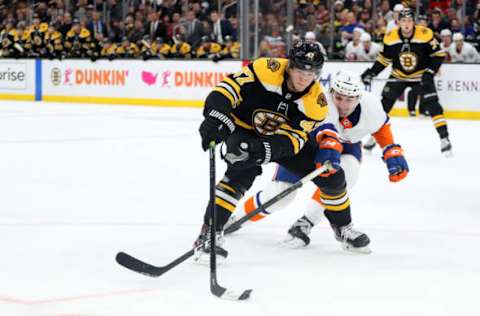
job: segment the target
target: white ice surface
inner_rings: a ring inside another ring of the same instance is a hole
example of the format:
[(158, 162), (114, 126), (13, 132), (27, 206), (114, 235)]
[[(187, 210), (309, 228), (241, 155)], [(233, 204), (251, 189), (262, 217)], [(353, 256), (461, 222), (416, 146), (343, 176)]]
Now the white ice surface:
[[(397, 141), (404, 147), (411, 171), (406, 181), (390, 184), (378, 149), (370, 156), (365, 156), (358, 185), (351, 194), (353, 218), (357, 228), (370, 235), (373, 253), (369, 255), (343, 253), (326, 222), (312, 232), (312, 243), (307, 249), (293, 250), (279, 245), (289, 225), (302, 214), (304, 201), (310, 195), (312, 187), (304, 189), (291, 207), (228, 238), (229, 261), (218, 269), (219, 283), (228, 288), (240, 290), (253, 287), (251, 300), (243, 302), (222, 301), (209, 293), (209, 268), (186, 262), (157, 279), (145, 277), (118, 266), (113, 259), (118, 250), (123, 250), (157, 265), (166, 264), (189, 249), (199, 230), (208, 196), (208, 155), (201, 151), (198, 130), (202, 110), (144, 107), (103, 106), (1, 101), (0, 106), (0, 316), (113, 316), (204, 315), (208, 316), (349, 315), (381, 316), (408, 315), (480, 315), (480, 247), (479, 122), (450, 120), (449, 124), (455, 157), (447, 160), (440, 155), (438, 138), (430, 121), (410, 118), (392, 120)], [(259, 190), (270, 178), (273, 168), (268, 166), (251, 190)], [(218, 161), (217, 179), (224, 173), (223, 163)]]

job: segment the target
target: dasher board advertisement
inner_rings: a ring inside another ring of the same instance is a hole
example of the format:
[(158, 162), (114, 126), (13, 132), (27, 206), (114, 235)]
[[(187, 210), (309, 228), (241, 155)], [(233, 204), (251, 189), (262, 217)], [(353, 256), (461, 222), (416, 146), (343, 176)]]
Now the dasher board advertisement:
[(35, 92), (35, 60), (0, 59), (0, 98), (7, 99), (11, 98), (15, 99), (19, 98), (33, 99)]
[(240, 71), (243, 64), (239, 61), (224, 61), (217, 63), (210, 61), (194, 61), (176, 60), (172, 61), (158, 60), (142, 61), (138, 60), (118, 61), (90, 61), (75, 60), (71, 61), (45, 61), (43, 68), (43, 99), (52, 101), (93, 102), (106, 103), (158, 105), (201, 106), (205, 98), (214, 86), (230, 73)]

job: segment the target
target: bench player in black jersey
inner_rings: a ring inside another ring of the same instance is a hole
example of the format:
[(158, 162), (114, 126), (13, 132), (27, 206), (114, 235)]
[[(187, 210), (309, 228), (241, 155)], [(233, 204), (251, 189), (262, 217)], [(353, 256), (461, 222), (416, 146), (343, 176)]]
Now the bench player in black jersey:
[[(440, 105), (434, 81), (434, 76), (438, 71), (446, 55), (435, 38), (431, 29), (415, 24), (413, 11), (405, 9), (400, 12), (399, 19), (399, 27), (395, 28), (384, 36), (384, 46), (372, 67), (364, 71), (362, 78), (365, 84), (370, 84), (372, 79), (385, 69), (388, 65), (392, 64), (391, 81), (386, 84), (382, 93), (382, 103), (385, 111), (389, 113), (395, 102), (407, 87), (418, 88), (420, 85), (420, 102), (429, 112), (440, 139), (442, 153), (448, 157), (452, 155), (452, 147), (449, 137), (447, 125), (442, 106)], [(370, 141), (363, 147), (369, 149), (373, 148), (375, 143)]]
[[(364, 234), (353, 234), (345, 229), (351, 221), (350, 210), (350, 202), (346, 189), (345, 175), (340, 166), (341, 144), (335, 129), (331, 124), (322, 124), (328, 112), (326, 97), (322, 86), (317, 80), (324, 62), (323, 55), (317, 45), (299, 40), (290, 51), (288, 59), (276, 58), (259, 58), (238, 73), (230, 75), (215, 87), (205, 100), (204, 119), (200, 127), (203, 150), (212, 140), (218, 144), (224, 141), (226, 145), (226, 153), (223, 157), (227, 164), (227, 170), (223, 179), (217, 183), (215, 200), (217, 215), (217, 245), (223, 245), (222, 230), (240, 200), (252, 185), (255, 178), (262, 173), (261, 165), (271, 162), (277, 162), (301, 178), (329, 160), (335, 168), (312, 180), (322, 192), (322, 198), (325, 202), (329, 220), (339, 234), (339, 238), (346, 236), (355, 236), (355, 243), (368, 244), (370, 239)], [(209, 253), (208, 234), (210, 214), (207, 207), (201, 232), (194, 245), (196, 252), (195, 259), (200, 260), (203, 254)], [(314, 140), (308, 134), (314, 130), (318, 131)], [(226, 253), (216, 248), (217, 254)]]

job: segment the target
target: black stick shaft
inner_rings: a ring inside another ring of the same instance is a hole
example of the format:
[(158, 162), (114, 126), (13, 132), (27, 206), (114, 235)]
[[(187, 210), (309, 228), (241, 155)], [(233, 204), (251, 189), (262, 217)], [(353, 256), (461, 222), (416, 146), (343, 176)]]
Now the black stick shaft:
[(216, 206), (215, 202), (216, 190), (216, 177), (215, 154), (215, 144), (213, 141), (209, 146), (210, 170), (210, 184), (209, 182), (210, 190), (210, 286), (212, 293), (217, 287), (217, 275), (216, 270), (217, 266), (216, 261)]

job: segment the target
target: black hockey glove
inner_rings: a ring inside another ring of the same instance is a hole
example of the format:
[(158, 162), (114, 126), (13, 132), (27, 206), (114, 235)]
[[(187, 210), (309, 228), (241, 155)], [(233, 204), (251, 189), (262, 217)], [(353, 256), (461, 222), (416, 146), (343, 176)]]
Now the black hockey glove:
[(227, 148), (227, 153), (223, 157), (232, 168), (245, 169), (264, 164), (269, 162), (271, 158), (271, 148), (269, 143), (258, 138), (246, 140), (240, 140), (237, 138), (233, 137), (226, 140)]
[(421, 78), (421, 83), (422, 87), (427, 88), (435, 87), (434, 86), (434, 74), (433, 70), (429, 69), (426, 69)]
[(216, 110), (210, 110), (201, 124), (199, 130), (202, 140), (202, 147), (205, 152), (207, 150), (210, 142), (215, 141), (216, 145), (227, 139), (230, 134), (235, 130), (235, 125), (233, 121), (229, 115), (220, 112)]
[(361, 75), (361, 79), (364, 84), (368, 86), (371, 85), (372, 80), (376, 75), (371, 68), (367, 68)]

